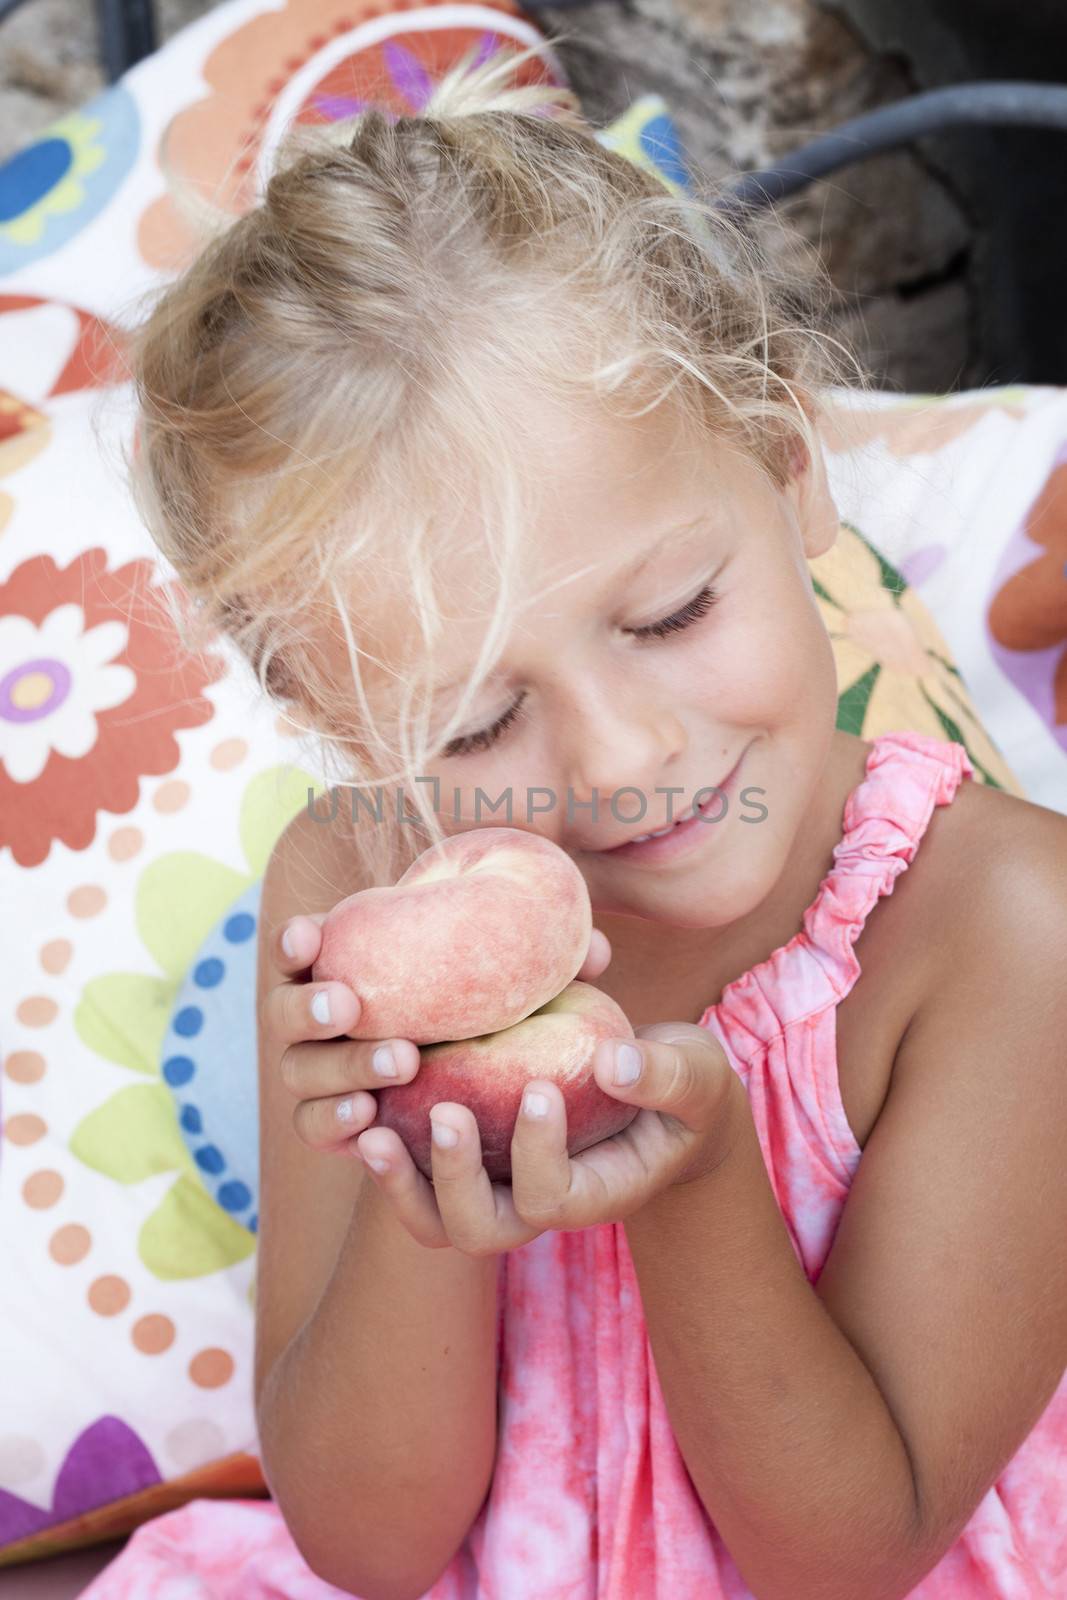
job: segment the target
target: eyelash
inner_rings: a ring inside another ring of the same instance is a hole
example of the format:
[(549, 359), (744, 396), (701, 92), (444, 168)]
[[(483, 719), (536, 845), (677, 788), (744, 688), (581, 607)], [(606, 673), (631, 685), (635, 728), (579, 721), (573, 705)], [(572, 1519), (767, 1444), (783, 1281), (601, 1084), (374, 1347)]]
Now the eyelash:
[[(718, 599), (718, 591), (706, 584), (692, 600), (679, 610), (666, 618), (642, 627), (626, 630), (639, 638), (662, 638), (673, 632), (683, 631), (708, 612)], [(474, 734), (454, 739), (446, 745), (443, 753), (445, 757), (465, 755), (490, 748), (517, 718), (526, 696), (524, 690), (517, 700), (493, 725)]]

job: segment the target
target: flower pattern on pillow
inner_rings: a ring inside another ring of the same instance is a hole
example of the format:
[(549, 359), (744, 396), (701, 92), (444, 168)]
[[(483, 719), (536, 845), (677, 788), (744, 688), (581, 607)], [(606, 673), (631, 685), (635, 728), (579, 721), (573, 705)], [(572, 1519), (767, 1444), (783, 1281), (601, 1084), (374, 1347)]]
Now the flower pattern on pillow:
[(69, 1140), (72, 1153), (90, 1167), (126, 1185), (160, 1173), (176, 1173), (175, 1180), (141, 1228), (137, 1254), (154, 1276), (166, 1280), (202, 1276), (246, 1259), (255, 1250), (255, 1235), (225, 1211), (205, 1186), (179, 1129), (175, 1100), (162, 1075), (163, 1044), (178, 993), (202, 941), (233, 904), (264, 874), (273, 845), (291, 817), (306, 803), (307, 790), (322, 787), (308, 774), (292, 764), (266, 770), (251, 780), (243, 793), (239, 828), (247, 869), (242, 872), (195, 851), (173, 851), (154, 860), (140, 874), (133, 899), (137, 933), (158, 970), (151, 972), (111, 972), (92, 979), (84, 987), (74, 1017), (75, 1030), (88, 1048), (138, 1076), (82, 1119)]
[(979, 721), (960, 674), (930, 613), (908, 586), (903, 576), (852, 525), (842, 522), (836, 543), (824, 554), (808, 562), (816, 601), (831, 640), (838, 677), (838, 728), (868, 740), (893, 729), (906, 728), (963, 743), (981, 781), (1021, 796), (1021, 787)]
[(110, 571), (106, 551), (98, 547), (82, 552), (64, 568), (46, 555), (25, 560), (0, 587), (0, 850), (9, 849), (19, 867), (31, 868), (46, 860), (55, 839), (75, 850), (85, 850), (97, 834), (97, 812), (127, 813), (138, 803), (141, 778), (173, 772), (181, 758), (175, 731), (204, 724), (214, 716), (214, 706), (202, 691), (226, 671), (222, 658), (193, 656), (181, 649), (159, 590), (153, 586), (155, 563), (142, 558)]
[(1054, 736), (1067, 751), (1067, 441), (1060, 448), (1046, 480), (1019, 529), (1014, 531), (1002, 554), (986, 617), (993, 653), (1005, 673), (1045, 721)]
[[(469, 48), (480, 45), (480, 56), (524, 44), (536, 35), (511, 0), (493, 0), (487, 9), (501, 13), (493, 30), (470, 24), (431, 27), (400, 12), (389, 18), (389, 34), (383, 33), (379, 8), (366, 0), (285, 0), (280, 6), (256, 15), (222, 39), (206, 57), (200, 70), (208, 91), (183, 107), (166, 126), (160, 141), (160, 163), (171, 190), (144, 209), (136, 240), (146, 264), (171, 270), (196, 252), (197, 242), (180, 189), (187, 184), (239, 215), (254, 202), (261, 169), (285, 121), (320, 123), (342, 120), (370, 102), (394, 116), (420, 111), (433, 82)], [(542, 80), (547, 74), (535, 58), (517, 68), (512, 79), (517, 86)], [(441, 0), (429, 0), (426, 11), (438, 10)]]

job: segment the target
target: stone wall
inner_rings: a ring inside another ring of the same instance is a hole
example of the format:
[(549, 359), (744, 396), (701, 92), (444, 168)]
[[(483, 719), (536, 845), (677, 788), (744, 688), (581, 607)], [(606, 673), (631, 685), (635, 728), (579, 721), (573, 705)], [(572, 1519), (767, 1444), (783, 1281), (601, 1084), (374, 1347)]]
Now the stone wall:
[[(807, 0), (595, 0), (579, 6), (530, 8), (547, 33), (573, 35), (557, 46), (566, 69), (594, 121), (608, 121), (643, 91), (662, 92), (676, 116), (687, 158), (712, 180), (768, 163), (848, 118), (914, 91), (901, 55), (872, 50), (847, 21)], [(857, 163), (782, 205), (780, 214), (823, 256), (836, 292), (835, 325), (877, 381), (893, 388), (928, 391), (965, 387), (985, 378), (974, 334), (970, 277), (972, 227), (946, 184), (909, 151)], [(82, 102), (104, 85), (96, 59), (95, 8), (83, 0), (30, 0), (0, 27), (0, 157), (17, 149), (64, 109)], [(163, 38), (205, 10), (210, 0), (156, 0)], [(768, 239), (775, 254), (790, 255), (789, 234), (768, 223)]]

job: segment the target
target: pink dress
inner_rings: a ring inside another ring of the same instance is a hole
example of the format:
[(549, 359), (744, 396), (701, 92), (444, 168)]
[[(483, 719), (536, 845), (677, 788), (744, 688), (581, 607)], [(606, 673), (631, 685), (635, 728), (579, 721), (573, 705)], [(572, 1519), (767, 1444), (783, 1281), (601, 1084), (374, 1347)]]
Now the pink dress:
[[(490, 1494), (464, 1545), (424, 1600), (751, 1600), (751, 1594), (694, 1489), (675, 1441), (649, 1344), (637, 1280), (622, 1223), (548, 1233), (509, 1253), (502, 1262), (499, 1332), (501, 1399), (499, 1453)], [(913, 858), (936, 806), (948, 804), (973, 768), (962, 745), (908, 731), (874, 739), (863, 779), (849, 795), (831, 867), (793, 940), (730, 984), (700, 1020), (715, 1033), (747, 1088), (768, 1172), (797, 1254), (813, 1284), (819, 1279), (861, 1154), (847, 1121), (837, 1084), (835, 1011), (861, 974), (853, 946), (872, 908)], [(95, 1600), (324, 1600), (341, 1592), (309, 1573), (272, 1501), (196, 1502), (144, 1525), (82, 1598)], [(911, 1593), (914, 1600), (1060, 1600), (1067, 1595), (1067, 1378), (952, 1547)]]

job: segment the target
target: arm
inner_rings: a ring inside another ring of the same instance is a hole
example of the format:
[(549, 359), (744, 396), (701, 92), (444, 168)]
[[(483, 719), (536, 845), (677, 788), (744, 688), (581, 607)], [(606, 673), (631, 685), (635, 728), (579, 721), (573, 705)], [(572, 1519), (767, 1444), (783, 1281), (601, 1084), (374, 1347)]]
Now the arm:
[[(288, 984), (281, 1009), (265, 1002), (285, 979), (277, 940), (289, 917), (325, 910), (360, 884), (338, 885), (327, 842), (329, 832), (301, 815), (290, 824), (273, 854), (264, 882), (259, 939), (261, 1194), (256, 1309), (256, 1410), (264, 1472), (294, 1539), (313, 1572), (365, 1600), (411, 1600), (425, 1593), (451, 1559), (478, 1513), (491, 1481), (496, 1445), (496, 1327), (498, 1258), (473, 1259), (452, 1248), (426, 1249), (393, 1219), (358, 1158), (309, 1148), (295, 1132), (292, 1097), (283, 1084), (280, 1060), (287, 1044), (266, 1018), (303, 1009), (310, 985)], [(369, 1086), (368, 1042), (337, 1040), (298, 1047), (344, 1054), (351, 1087)], [(287, 1037), (319, 1040), (323, 1029), (298, 1028)], [(350, 1123), (354, 1135), (367, 1123)]]
[(912, 1020), (896, 1058), (890, 1094), (866, 1147), (818, 1286), (812, 1288), (794, 1251), (769, 1183), (743, 1085), (738, 1135), (725, 1162), (705, 1177), (663, 1192), (626, 1222), (656, 1365), (675, 1435), (700, 1498), (758, 1600), (900, 1600), (942, 1558), (1046, 1407), (1067, 1367), (1067, 1173), (1062, 1154), (1067, 1125), (1067, 985), (1067, 823), (1040, 822), (1042, 846), (1016, 850), (976, 878), (949, 971)]
[(372, 1186), (367, 1185), (356, 1204), (333, 1272), (313, 1313), (274, 1364), (259, 1394), (258, 1416), (264, 1468), (290, 1530), (313, 1571), (338, 1587), (368, 1600), (417, 1600), (439, 1578), (477, 1516), (491, 1483), (496, 1443), (496, 1284), (499, 1258), (476, 1261), (451, 1248), (431, 1251), (418, 1244), (392, 1216)]

